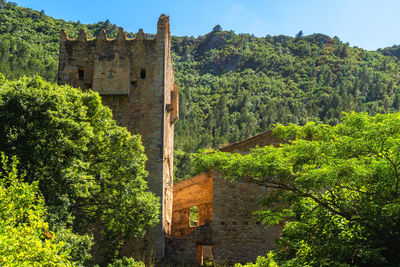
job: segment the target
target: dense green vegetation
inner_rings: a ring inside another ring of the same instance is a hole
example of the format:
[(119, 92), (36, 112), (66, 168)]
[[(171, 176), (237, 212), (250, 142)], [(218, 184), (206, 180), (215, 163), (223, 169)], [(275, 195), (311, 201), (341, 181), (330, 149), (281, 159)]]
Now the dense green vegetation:
[(40, 77), (24, 78), (14, 81), (8, 81), (0, 76), (0, 150), (7, 155), (16, 156), (19, 161), (18, 169), (24, 174), (24, 181), (37, 185), (44, 200), (48, 212), (46, 218), (50, 230), (59, 232), (60, 239), (68, 244), (72, 260), (81, 263), (90, 261), (91, 235), (97, 247), (95, 262), (104, 264), (110, 262), (116, 255), (115, 253), (124, 241), (142, 235), (148, 227), (153, 226), (158, 222), (159, 200), (147, 189), (145, 165), (146, 157), (139, 136), (130, 134), (127, 129), (116, 125), (109, 108), (102, 105), (100, 96), (93, 92), (86, 92), (67, 86), (61, 86), (43, 81)]
[(29, 184), (25, 182), (18, 176), (17, 165), (18, 161), (14, 158), (11, 162), (2, 152), (1, 156), (0, 177), (0, 249), (0, 265), (5, 266), (39, 266), (39, 264), (50, 266), (60, 265), (65, 266), (72, 264), (69, 260), (71, 252), (60, 239), (57, 234), (54, 238), (54, 233), (49, 232), (49, 227), (45, 220), (45, 214), (46, 210), (38, 189), (37, 182)]
[(218, 152), (202, 155), (200, 159), (201, 167), (220, 171), (227, 177), (236, 180), (256, 183), (271, 189), (270, 193), (262, 201), (264, 208), (258, 212), (264, 224), (274, 224), (287, 219), (282, 235), (278, 241), (278, 246), (269, 258), (280, 266), (399, 266), (400, 230), (400, 113), (371, 116), (364, 113), (351, 113), (342, 118), (342, 122), (334, 126), (311, 123), (301, 126), (292, 124), (288, 126), (279, 125), (273, 132), (289, 142), (278, 147), (270, 146), (258, 148), (246, 155)]
[[(318, 121), (333, 125), (339, 121), (343, 111), (369, 112), (371, 114), (392, 112), (399, 109), (399, 80), (400, 64), (396, 57), (386, 56), (376, 51), (367, 51), (349, 46), (338, 39), (319, 34), (296, 38), (281, 36), (258, 38), (248, 34), (237, 35), (232, 32), (222, 31), (217, 26), (212, 32), (199, 38), (181, 37), (173, 38), (173, 47), (175, 54), (176, 79), (180, 86), (180, 99), (181, 103), (180, 120), (176, 126), (176, 148), (185, 152), (195, 152), (198, 148), (215, 147), (228, 143), (234, 142), (270, 129), (277, 122), (284, 124), (290, 123), (303, 124), (309, 121)], [(189, 177), (194, 173), (191, 164), (191, 154), (179, 152), (176, 155), (176, 177), (181, 178)]]
[(195, 151), (197, 148), (215, 146), (240, 140), (244, 138), (269, 129), (275, 122), (303, 124), (311, 120), (335, 125), (341, 116), (342, 111), (366, 111), (373, 114), (397, 110), (399, 106), (398, 85), (399, 62), (397, 58), (383, 55), (379, 52), (351, 47), (338, 39), (319, 34), (296, 38), (281, 36), (259, 38), (246, 34), (237, 35), (232, 32), (222, 31), (218, 27), (213, 31), (197, 39), (185, 37), (173, 39), (173, 48), (176, 55), (175, 65), (176, 75), (181, 91), (181, 119), (176, 128), (176, 138), (177, 148), (186, 151)]
[[(177, 81), (179, 85), (181, 102), (180, 119), (176, 126), (176, 149), (191, 153), (205, 147), (215, 147), (242, 139), (269, 129), (277, 122), (303, 124), (311, 120), (332, 124), (338, 123), (342, 111), (366, 111), (372, 114), (388, 112), (399, 108), (399, 77), (400, 63), (395, 56), (396, 47), (374, 51), (367, 51), (360, 48), (352, 47), (338, 39), (319, 34), (298, 37), (278, 36), (255, 37), (249, 34), (236, 34), (216, 26), (211, 33), (198, 37), (172, 37), (172, 43)], [(61, 28), (65, 28), (71, 37), (76, 37), (80, 28), (85, 28), (90, 38), (95, 36), (100, 29), (105, 28), (109, 36), (114, 37), (118, 28), (107, 21), (89, 25), (53, 19), (40, 12), (7, 4), (0, 12), (0, 71), (11, 79), (26, 75), (38, 74), (50, 81), (56, 81), (59, 32)]]
[(0, 11), (0, 72), (10, 79), (14, 79), (24, 75), (31, 76), (37, 74), (52, 82), (56, 81), (58, 64), (59, 34), (62, 28), (66, 29), (71, 37), (77, 37), (80, 29), (85, 28), (90, 38), (101, 29), (105, 29), (110, 36), (115, 36), (118, 30), (116, 26), (107, 21), (89, 25), (84, 25), (79, 22), (73, 23), (55, 19), (45, 15), (44, 13), (26, 8), (22, 8), (8, 2)]

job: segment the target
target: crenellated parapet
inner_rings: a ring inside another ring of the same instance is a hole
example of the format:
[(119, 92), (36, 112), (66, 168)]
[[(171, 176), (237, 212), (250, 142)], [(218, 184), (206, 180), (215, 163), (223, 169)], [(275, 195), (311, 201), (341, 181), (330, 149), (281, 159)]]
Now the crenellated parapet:
[[(137, 33), (135, 34), (135, 38), (128, 38), (123, 28), (119, 26), (118, 31), (117, 38), (108, 38), (106, 33), (104, 29), (100, 30), (95, 38), (89, 39), (85, 29), (82, 28), (79, 33), (77, 38), (75, 39), (69, 37), (67, 31), (64, 29), (61, 30), (60, 35), (60, 42), (74, 42), (78, 41), (83, 42), (106, 41), (110, 42), (117, 41), (141, 41), (146, 40), (146, 35), (143, 31), (143, 29), (139, 29)], [(160, 18), (158, 25), (156, 37), (153, 39), (148, 40), (168, 40), (168, 37), (170, 37), (169, 24), (169, 17), (163, 14)]]
[(153, 64), (162, 58), (166, 58), (166, 54), (169, 54), (170, 33), (169, 28), (169, 17), (164, 14), (160, 16), (157, 26), (157, 33), (155, 38), (147, 39), (145, 34), (141, 28), (134, 38), (128, 38), (123, 28), (119, 28), (116, 38), (108, 38), (105, 30), (100, 30), (95, 39), (89, 39), (85, 30), (81, 29), (76, 39), (70, 38), (65, 30), (61, 30), (60, 37), (60, 54), (59, 75), (58, 79), (61, 84), (67, 83), (83, 89), (92, 89), (98, 92), (102, 95), (125, 95), (130, 96), (133, 90), (137, 87), (143, 85), (145, 79), (151, 79), (154, 75), (154, 68)]

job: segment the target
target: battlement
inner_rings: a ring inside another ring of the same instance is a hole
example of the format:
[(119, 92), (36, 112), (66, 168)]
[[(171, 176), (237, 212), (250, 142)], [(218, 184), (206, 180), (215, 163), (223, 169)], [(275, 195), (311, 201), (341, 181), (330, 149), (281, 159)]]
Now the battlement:
[[(75, 42), (79, 41), (82, 42), (105, 41), (126, 41), (131, 42), (135, 40), (140, 41), (145, 40), (146, 36), (142, 29), (139, 29), (135, 36), (137, 38), (127, 38), (127, 37), (122, 27), (119, 27), (119, 31), (116, 38), (108, 38), (106, 33), (104, 29), (100, 30), (97, 36), (93, 39), (89, 39), (85, 29), (81, 29), (77, 39), (73, 39), (69, 37), (65, 29), (62, 29), (60, 35), (60, 42)], [(155, 40), (164, 40), (167, 36), (170, 40), (170, 32), (169, 17), (162, 13), (158, 21), (157, 28), (157, 34)]]
[[(106, 33), (104, 29), (100, 30), (96, 38), (90, 39), (89, 39), (85, 29), (82, 28), (80, 31), (77, 39), (70, 38), (67, 33), (65, 29), (62, 29), (60, 33), (60, 41), (63, 42), (88, 42), (105, 41), (109, 42), (118, 41), (123, 41), (132, 42), (136, 40), (138, 41), (142, 41), (146, 39), (146, 36), (142, 29), (141, 29), (136, 33), (135, 38), (128, 38), (123, 28), (119, 27), (119, 31), (116, 38), (108, 38)], [(148, 39), (151, 40), (155, 40), (156, 38), (152, 39)]]
[(83, 28), (79, 34), (77, 39), (70, 38), (65, 30), (62, 30), (60, 34), (60, 43), (59, 84), (67, 83), (83, 89), (92, 89), (98, 92), (102, 95), (125, 95), (130, 96), (133, 90), (142, 84), (144, 79), (151, 79), (154, 75), (151, 70), (155, 69), (151, 65), (156, 60), (164, 59), (165, 55), (169, 56), (170, 37), (169, 22), (169, 17), (163, 14), (158, 20), (156, 37), (151, 39), (147, 39), (145, 34), (141, 28), (133, 39), (127, 37), (122, 27), (120, 28), (116, 38), (112, 39), (108, 38), (104, 30), (100, 31), (95, 39), (88, 39), (87, 34)]

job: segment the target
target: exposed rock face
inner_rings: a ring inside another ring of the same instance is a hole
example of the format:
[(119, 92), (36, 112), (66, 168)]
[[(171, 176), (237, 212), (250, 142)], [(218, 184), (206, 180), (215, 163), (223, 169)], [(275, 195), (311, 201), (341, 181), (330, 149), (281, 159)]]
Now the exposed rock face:
[[(65, 31), (61, 31), (58, 80), (59, 84), (69, 84), (84, 90), (91, 89), (98, 92), (102, 97), (103, 103), (111, 108), (116, 121), (133, 133), (138, 133), (142, 136), (142, 140), (148, 160), (146, 168), (149, 172), (148, 181), (150, 190), (160, 197), (162, 201), (162, 216), (160, 225), (150, 234), (151, 238), (144, 250), (152, 251), (158, 258), (164, 256), (164, 237), (171, 232), (172, 209), (173, 163), (173, 140), (174, 124), (178, 119), (178, 112), (179, 108), (177, 87), (174, 81), (174, 73), (170, 48), (170, 28), (168, 16), (161, 15), (158, 22), (156, 39), (147, 40), (142, 30), (138, 32), (135, 39), (127, 39), (121, 27), (116, 39), (108, 39), (104, 31), (100, 31), (96, 39), (88, 40), (86, 34), (83, 29), (76, 40), (70, 39)], [(129, 255), (134, 246), (125, 249)]]

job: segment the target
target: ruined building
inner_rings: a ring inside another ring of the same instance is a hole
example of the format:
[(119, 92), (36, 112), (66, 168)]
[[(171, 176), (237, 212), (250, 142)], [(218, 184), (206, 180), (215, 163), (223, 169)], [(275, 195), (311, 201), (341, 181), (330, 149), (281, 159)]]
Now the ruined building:
[[(167, 256), (179, 262), (201, 263), (205, 257), (224, 264), (245, 263), (253, 261), (259, 256), (265, 256), (267, 252), (273, 248), (275, 239), (281, 234), (283, 224), (266, 227), (259, 222), (254, 212), (258, 210), (260, 198), (268, 193), (269, 189), (252, 183), (230, 181), (217, 172), (211, 170), (207, 173), (203, 173), (174, 185), (173, 192), (173, 204), (172, 231), (171, 235), (167, 240)], [(264, 133), (224, 147), (219, 150), (224, 152), (245, 154), (249, 153), (249, 149), (269, 145), (278, 145), (282, 142), (270, 132)], [(195, 222), (192, 222), (193, 218), (192, 213), (193, 207), (196, 207)]]
[[(266, 189), (253, 184), (229, 182), (216, 172), (205, 173), (173, 185), (173, 156), (174, 124), (178, 119), (178, 92), (175, 82), (170, 48), (171, 42), (169, 19), (166, 15), (161, 15), (158, 22), (156, 37), (148, 40), (142, 30), (137, 33), (135, 39), (128, 39), (121, 28), (116, 39), (108, 39), (104, 31), (100, 31), (96, 39), (88, 40), (85, 31), (81, 31), (76, 40), (70, 39), (65, 31), (61, 31), (58, 84), (69, 84), (75, 87), (97, 91), (101, 95), (103, 103), (112, 109), (113, 115), (119, 124), (128, 128), (131, 132), (140, 134), (148, 159), (146, 168), (149, 172), (148, 182), (150, 190), (160, 197), (162, 204), (162, 217), (158, 226), (143, 243), (148, 244), (130, 244), (124, 254), (134, 254), (135, 245), (151, 251), (158, 258), (166, 257), (176, 262), (200, 264), (204, 256), (226, 263), (255, 261), (256, 256), (263, 255), (273, 247), (273, 239), (280, 235), (282, 226), (265, 228), (252, 213), (258, 208), (259, 197), (267, 193)], [(279, 143), (270, 133), (266, 133), (226, 147), (222, 151), (245, 153), (253, 146)]]
[(157, 257), (164, 257), (164, 239), (171, 231), (173, 168), (173, 152), (174, 124), (178, 119), (178, 96), (177, 87), (174, 81), (174, 73), (170, 48), (171, 41), (169, 21), (169, 16), (161, 15), (158, 22), (156, 38), (148, 40), (142, 30), (137, 33), (135, 39), (128, 39), (121, 27), (116, 39), (108, 39), (104, 30), (100, 31), (96, 39), (88, 40), (86, 33), (83, 29), (76, 40), (70, 39), (65, 31), (61, 31), (60, 45), (58, 83), (71, 85), (85, 90), (90, 89), (99, 92), (105, 105), (111, 108), (114, 117), (120, 125), (127, 127), (129, 131), (140, 134), (148, 159), (146, 167), (149, 173), (148, 182), (150, 190), (160, 197), (162, 204), (162, 222), (153, 232), (152, 249)]

